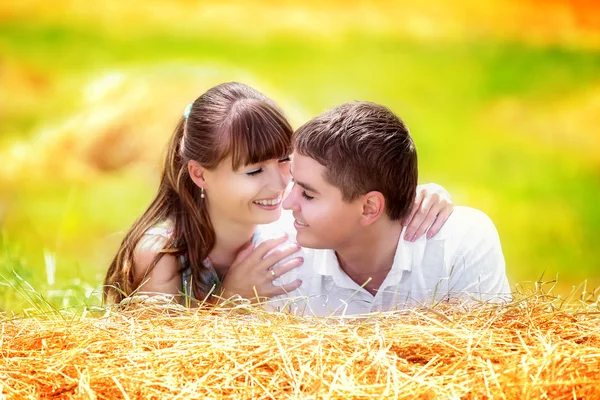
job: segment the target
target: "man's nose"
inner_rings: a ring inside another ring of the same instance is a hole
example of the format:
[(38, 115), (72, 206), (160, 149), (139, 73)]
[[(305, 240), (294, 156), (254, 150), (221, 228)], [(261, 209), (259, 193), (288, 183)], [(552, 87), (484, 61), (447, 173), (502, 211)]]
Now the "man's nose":
[(297, 196), (295, 188), (296, 184), (294, 183), (292, 187), (282, 204), (282, 207), (287, 210), (296, 210), (297, 206), (297, 201), (296, 196)]

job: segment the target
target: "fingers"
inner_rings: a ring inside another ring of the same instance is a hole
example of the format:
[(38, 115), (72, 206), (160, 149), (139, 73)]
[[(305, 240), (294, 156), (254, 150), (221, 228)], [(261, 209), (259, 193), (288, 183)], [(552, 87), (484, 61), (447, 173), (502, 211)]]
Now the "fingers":
[(304, 261), (303, 257), (296, 257), (284, 263), (275, 266), (268, 270), (274, 273), (273, 279), (275, 279), (282, 276), (288, 272), (302, 265)]
[(429, 224), (431, 224), (436, 217), (437, 213), (433, 214), (433, 216), (429, 215), (433, 204), (437, 201), (434, 194), (433, 196), (425, 198), (422, 203), (418, 208), (418, 212), (414, 215), (412, 219), (408, 225), (405, 235), (405, 240), (414, 241), (424, 233), (424, 230), (420, 232), (420, 228), (424, 221), (429, 218)]
[[(272, 239), (266, 240), (249, 252), (249, 254), (245, 258), (248, 262), (254, 264), (258, 264), (265, 256), (268, 252), (275, 248), (279, 245), (283, 243), (287, 240), (287, 235), (281, 237)], [(253, 243), (251, 243), (250, 247), (253, 248)], [(246, 248), (242, 251), (245, 252)]]
[(438, 215), (437, 212), (438, 212), (436, 207), (431, 207), (423, 220), (420, 225), (415, 232), (413, 236), (413, 241), (414, 241), (421, 237), (430, 226), (435, 222)]
[(412, 220), (419, 209), (421, 204), (423, 200), (425, 191), (422, 188), (421, 190), (417, 190), (417, 193), (409, 216), (404, 220), (403, 224), (404, 226), (408, 226)]
[(296, 243), (288, 243), (290, 244), (283, 245), (279, 247), (274, 250), (267, 256), (261, 262), (262, 266), (266, 269), (272, 266), (283, 259), (299, 251), (301, 247)]
[(431, 226), (427, 232), (427, 238), (430, 239), (436, 235), (452, 213), (453, 209), (452, 207), (446, 207), (438, 214), (437, 218)]

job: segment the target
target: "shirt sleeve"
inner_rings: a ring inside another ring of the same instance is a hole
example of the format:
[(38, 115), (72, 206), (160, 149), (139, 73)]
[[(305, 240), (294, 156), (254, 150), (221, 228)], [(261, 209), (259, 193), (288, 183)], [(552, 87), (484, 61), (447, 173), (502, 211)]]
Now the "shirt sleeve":
[(478, 210), (473, 210), (469, 227), (459, 243), (450, 267), (449, 291), (451, 296), (466, 296), (476, 302), (483, 301), (499, 302), (510, 301), (512, 297), (506, 274), (505, 262), (498, 233), (496, 228), (490, 218), (484, 213)]

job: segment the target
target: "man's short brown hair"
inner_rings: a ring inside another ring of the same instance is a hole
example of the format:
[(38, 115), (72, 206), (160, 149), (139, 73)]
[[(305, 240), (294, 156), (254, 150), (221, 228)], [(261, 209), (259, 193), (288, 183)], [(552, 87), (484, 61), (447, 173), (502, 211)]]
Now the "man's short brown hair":
[(326, 168), (324, 179), (341, 190), (344, 201), (350, 202), (371, 191), (381, 192), (385, 199), (386, 212), (390, 219), (398, 220), (408, 216), (415, 197), (418, 178), (417, 157), (415, 145), (404, 123), (394, 113), (384, 106), (368, 102), (350, 102), (329, 110), (306, 123), (294, 133), (294, 149), (300, 154), (314, 159)]

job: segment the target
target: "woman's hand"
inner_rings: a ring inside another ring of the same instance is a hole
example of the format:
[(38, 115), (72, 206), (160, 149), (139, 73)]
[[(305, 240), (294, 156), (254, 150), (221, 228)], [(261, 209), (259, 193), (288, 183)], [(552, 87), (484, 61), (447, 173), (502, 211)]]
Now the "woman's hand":
[(417, 194), (410, 215), (403, 223), (407, 227), (404, 239), (413, 242), (422, 236), (425, 231), (427, 231), (427, 238), (430, 239), (436, 235), (452, 213), (453, 209), (453, 205), (450, 194), (444, 188), (439, 185), (431, 183), (432, 184), (420, 185), (417, 188)]
[(255, 248), (253, 242), (240, 252), (228, 270), (223, 280), (221, 298), (227, 299), (235, 295), (248, 299), (268, 298), (290, 292), (298, 288), (302, 282), (298, 280), (279, 286), (274, 285), (273, 281), (291, 270), (301, 265), (304, 261), (302, 257), (296, 257), (275, 266), (275, 264), (299, 251), (301, 247), (296, 243), (290, 243), (277, 247), (286, 241), (287, 237), (265, 240)]

